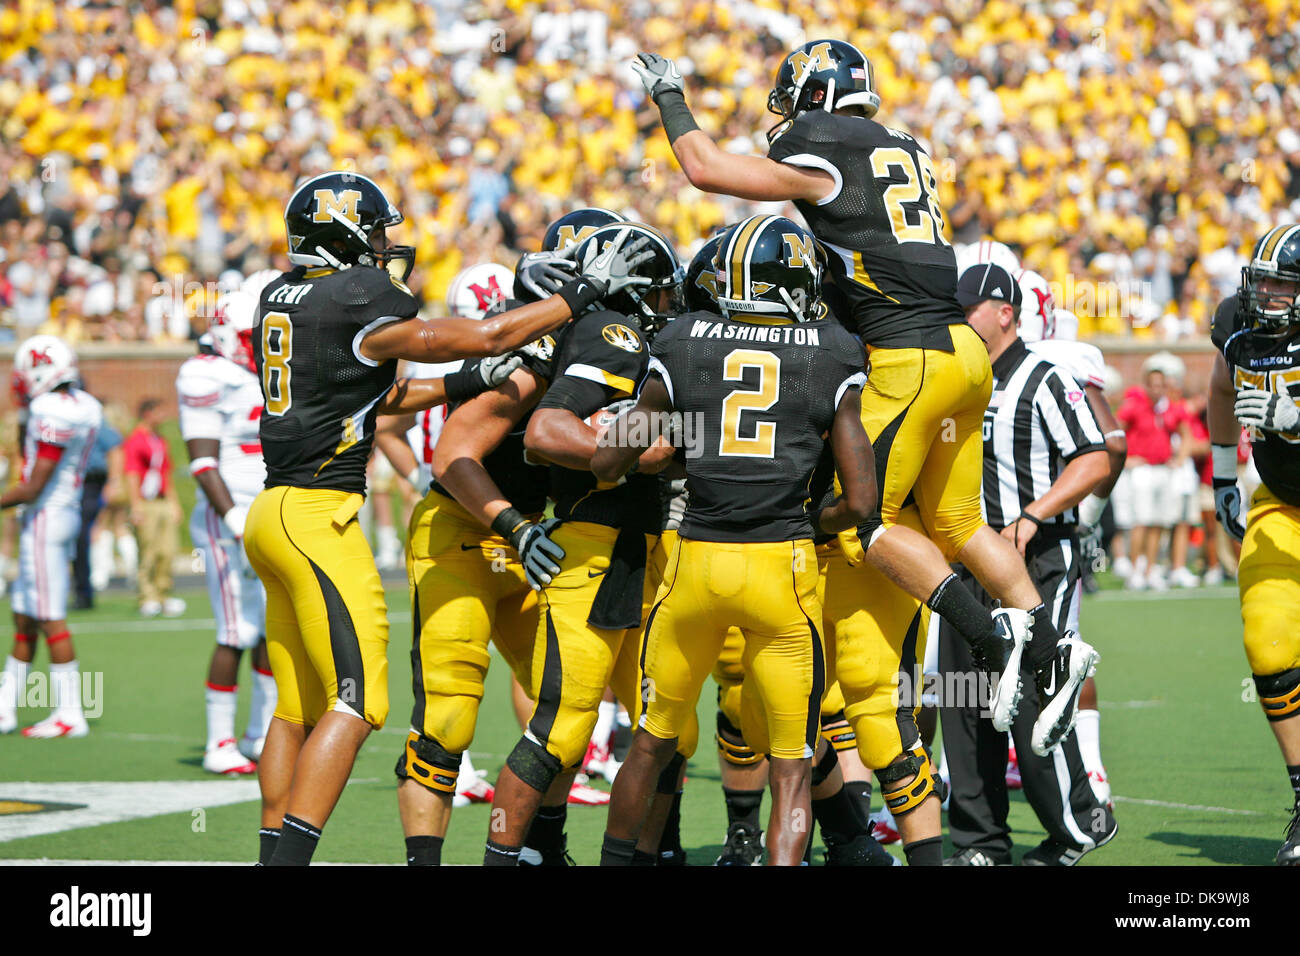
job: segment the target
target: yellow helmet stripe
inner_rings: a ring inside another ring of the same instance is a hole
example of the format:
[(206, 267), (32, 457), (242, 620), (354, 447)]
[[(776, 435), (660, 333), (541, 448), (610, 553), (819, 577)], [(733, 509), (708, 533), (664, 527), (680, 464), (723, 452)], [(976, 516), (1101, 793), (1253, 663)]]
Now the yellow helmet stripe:
[(740, 226), (734, 234), (728, 257), (728, 281), (727, 298), (740, 299), (745, 297), (746, 286), (744, 279), (744, 271), (747, 260), (746, 251), (758, 227), (769, 217), (755, 216)]
[(1276, 227), (1266, 236), (1262, 246), (1259, 258), (1266, 262), (1273, 262), (1288, 237), (1296, 232), (1300, 227), (1294, 224), (1290, 224)]

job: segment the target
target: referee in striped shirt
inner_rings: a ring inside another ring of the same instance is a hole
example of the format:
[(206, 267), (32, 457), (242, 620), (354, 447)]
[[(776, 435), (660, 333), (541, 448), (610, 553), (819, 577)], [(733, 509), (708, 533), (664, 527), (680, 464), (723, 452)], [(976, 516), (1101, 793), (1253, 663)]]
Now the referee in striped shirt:
[[(1026, 660), (1022, 674), (1025, 692), (1012, 727), (1025, 794), (1049, 837), (1023, 857), (1024, 864), (1072, 865), (1080, 856), (1114, 837), (1115, 819), (1093, 794), (1072, 727), (1079, 687), (1097, 663), (1096, 651), (1076, 637), (1081, 564), (1076, 505), (1109, 473), (1105, 441), (1083, 391), (1068, 372), (1028, 349), (1016, 332), (1021, 290), (1009, 274), (997, 264), (981, 263), (967, 270), (959, 279), (957, 297), (971, 325), (986, 343), (992, 363), (994, 387), (984, 422), (983, 504), (988, 523), (1018, 547), (1062, 638), (1050, 667), (1035, 673)], [(980, 718), (981, 702), (959, 700), (949, 691), (941, 702), (944, 751), (952, 786), (948, 820), (955, 853), (949, 865), (1010, 864), (1011, 848), (1005, 775), (1008, 751), (1006, 734), (995, 731), (990, 720)], [(965, 642), (946, 622), (941, 626), (940, 665), (946, 689), (967, 685), (949, 674), (976, 672)], [(994, 602), (967, 571), (958, 568), (959, 575), (990, 607)]]

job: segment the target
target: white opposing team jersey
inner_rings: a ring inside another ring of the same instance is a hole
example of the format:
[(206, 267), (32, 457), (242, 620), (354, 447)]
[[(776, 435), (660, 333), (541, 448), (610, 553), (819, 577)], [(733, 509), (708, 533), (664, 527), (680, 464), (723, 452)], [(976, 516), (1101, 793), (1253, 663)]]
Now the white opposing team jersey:
[(98, 431), (102, 424), (102, 406), (92, 395), (75, 388), (53, 390), (37, 397), (30, 402), (24, 453), (23, 479), (29, 479), (37, 459), (53, 447), (61, 449), (55, 470), (30, 509), (60, 508), (80, 512), (83, 479)]
[(1101, 352), (1096, 346), (1078, 341), (1053, 338), (1036, 341), (1027, 345), (1030, 351), (1042, 356), (1066, 371), (1082, 386), (1091, 385), (1105, 389), (1105, 363)]
[[(432, 480), (431, 467), (433, 450), (437, 443), (447, 411), (446, 405), (441, 405), (416, 413), (416, 424), (406, 433), (407, 440), (416, 456), (420, 472), (419, 491), (426, 492)], [(408, 363), (403, 374), (410, 378), (438, 378), (459, 370), (464, 363), (460, 360), (442, 363)]]
[(248, 504), (264, 487), (266, 473), (259, 433), (259, 421), (264, 401), (258, 379), (254, 373), (223, 357), (212, 354), (201, 354), (188, 359), (181, 367), (176, 382), (180, 412), (179, 421), (182, 438), (187, 441), (195, 439), (219, 439), (218, 471), (237, 504)]

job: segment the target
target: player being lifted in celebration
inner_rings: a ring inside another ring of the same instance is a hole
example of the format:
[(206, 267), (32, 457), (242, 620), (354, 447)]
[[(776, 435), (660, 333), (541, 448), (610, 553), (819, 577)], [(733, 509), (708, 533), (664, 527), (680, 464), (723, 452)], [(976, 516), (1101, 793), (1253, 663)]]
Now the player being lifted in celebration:
[[(820, 708), (826, 676), (813, 526), (831, 534), (854, 526), (875, 509), (874, 464), (861, 421), (862, 349), (835, 320), (822, 318), (820, 272), (811, 238), (802, 228), (780, 216), (757, 216), (737, 224), (722, 240), (718, 258), (718, 302), (725, 316), (691, 312), (670, 324), (653, 342), (650, 371), (635, 408), (614, 423), (591, 461), (596, 477), (608, 483), (621, 479), (658, 435), (657, 425), (673, 410), (697, 423), (698, 446), (686, 450), (688, 504), (648, 621), (641, 654), (646, 712), (613, 789), (601, 864), (629, 865), (659, 775), (673, 758), (679, 735), (693, 718), (701, 686), (713, 669), (730, 625), (739, 626), (745, 637), (746, 694), (742, 717), (743, 737), (756, 752), (769, 754), (772, 805), (767, 844), (772, 865), (800, 865), (810, 833), (796, 822), (811, 819), (811, 761), (820, 731)], [(817, 514), (808, 513), (808, 487), (828, 434), (844, 493)]]
[[(259, 429), (267, 468), (266, 489), (252, 502), (246, 524), (245, 549), (266, 588), (268, 650), (279, 698), (259, 768), (263, 799), (261, 860), (284, 865), (306, 865), (351, 771), (356, 754), (372, 728), (382, 727), (388, 711), (386, 652), (388, 629), (383, 589), (369, 546), (356, 518), (365, 496), (365, 474), (378, 413), (402, 414), (474, 394), (505, 379), (516, 363), (480, 363), (444, 379), (396, 381), (396, 359), (429, 362), (505, 353), (556, 329), (627, 277), (610, 272), (611, 257), (599, 257), (587, 272), (547, 299), (489, 319), (418, 319), (419, 302), (403, 283), (413, 264), (414, 247), (390, 245), (385, 231), (404, 219), (378, 186), (362, 175), (333, 171), (302, 183), (287, 203), (285, 218), (293, 269), (262, 289), (253, 349), (265, 401)], [(405, 262), (401, 279), (387, 270)]]
[[(1295, 796), (1293, 814), (1275, 861), (1280, 865), (1300, 865), (1300, 631), (1295, 624), (1300, 613), (1300, 408), (1295, 400), (1300, 396), (1300, 224), (1285, 224), (1271, 230), (1257, 242), (1237, 293), (1220, 302), (1212, 321), (1212, 338), (1218, 350), (1211, 378), (1208, 410), (1217, 514), (1227, 531), (1242, 543), (1238, 577), (1246, 654), (1264, 713), (1279, 744)], [(1243, 527), (1236, 453), (1241, 424), (1252, 428), (1254, 457), (1262, 482), (1254, 495)]]
[(102, 418), (101, 403), (78, 387), (79, 376), (73, 351), (55, 336), (37, 335), (18, 346), (14, 362), (15, 391), (29, 403), (24, 442), (22, 481), (0, 495), (0, 509), (25, 505), (20, 524), (18, 576), (11, 591), (16, 643), (0, 677), (0, 734), (12, 732), (17, 726), (16, 708), (23, 698), (38, 638), (43, 632), (49, 650), (53, 712), (45, 719), (22, 731), (29, 738), (78, 737), (89, 732), (83, 711), (80, 676), (66, 619), (70, 564), (80, 527), (81, 484)]
[[(954, 624), (971, 647), (975, 659), (994, 678), (993, 721), (1001, 731), (1009, 726), (1020, 696), (1020, 661), (1025, 652), (1039, 668), (1055, 657), (1059, 635), (1015, 547), (985, 525), (981, 516), (981, 423), (993, 384), (988, 356), (957, 305), (955, 257), (947, 238), (933, 160), (911, 135), (872, 120), (880, 104), (870, 63), (851, 43), (819, 39), (795, 50), (782, 62), (767, 104), (783, 121), (769, 132), (769, 157), (745, 157), (722, 151), (697, 125), (684, 99), (682, 77), (672, 62), (649, 52), (632, 64), (661, 113), (666, 135), (687, 177), (700, 189), (760, 201), (794, 201), (814, 236), (830, 251), (830, 277), (871, 357), (863, 397), (863, 423), (875, 452), (881, 509), (858, 529), (869, 559), (895, 583)], [(961, 561), (1005, 606), (991, 613), (952, 574), (949, 561)], [(897, 522), (908, 495), (915, 498), (927, 535)]]
[[(263, 486), (266, 472), (258, 432), (263, 399), (255, 372), (251, 340), (258, 300), (248, 293), (236, 290), (220, 298), (209, 329), (213, 351), (197, 354), (182, 365), (177, 376), (180, 433), (190, 455), (190, 470), (200, 489), (190, 523), (192, 541), (202, 553), (218, 641), (210, 663), (205, 694), (208, 730), (203, 767), (212, 774), (254, 774), (277, 695), (267, 656), (264, 631), (265, 593), (245, 559), (242, 541), (249, 506)], [(237, 743), (235, 735), (238, 671), (245, 650), (252, 650), (253, 690), (247, 731)]]

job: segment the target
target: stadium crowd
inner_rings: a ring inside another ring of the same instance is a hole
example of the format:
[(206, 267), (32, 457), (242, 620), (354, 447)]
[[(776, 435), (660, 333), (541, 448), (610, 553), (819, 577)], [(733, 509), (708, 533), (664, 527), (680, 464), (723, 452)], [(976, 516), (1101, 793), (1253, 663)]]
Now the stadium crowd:
[(486, 2), (186, 0), (124, 4), (19, 0), (0, 11), (0, 337), (13, 342), (41, 329), (77, 342), (187, 339), (205, 327), (222, 272), (283, 264), (282, 200), (301, 176), (348, 165), (374, 175), (406, 213), (418, 247), (417, 293), (433, 304), (464, 265), (493, 259), (508, 263), (538, 244), (538, 228), (579, 199), (657, 225), (684, 246), (753, 210), (732, 199), (703, 197), (688, 187), (627, 64), (637, 49), (657, 49), (697, 76), (700, 123), (737, 152), (764, 152), (765, 96), (782, 53), (815, 32), (843, 36), (873, 59), (887, 123), (915, 132), (938, 160), (956, 240), (992, 235), (1010, 245), (1058, 288), (1057, 303), (1083, 316), (1083, 333), (1125, 333), (1169, 339), (1207, 333), (1211, 305), (1236, 286), (1247, 246), (1270, 218), (1300, 215), (1300, 133), (1287, 124), (1300, 104), (1300, 4), (1294, 0), (1076, 3), (1069, 0), (907, 0), (871, 8), (814, 0), (792, 12), (776, 0), (634, 0), (625, 4)]

